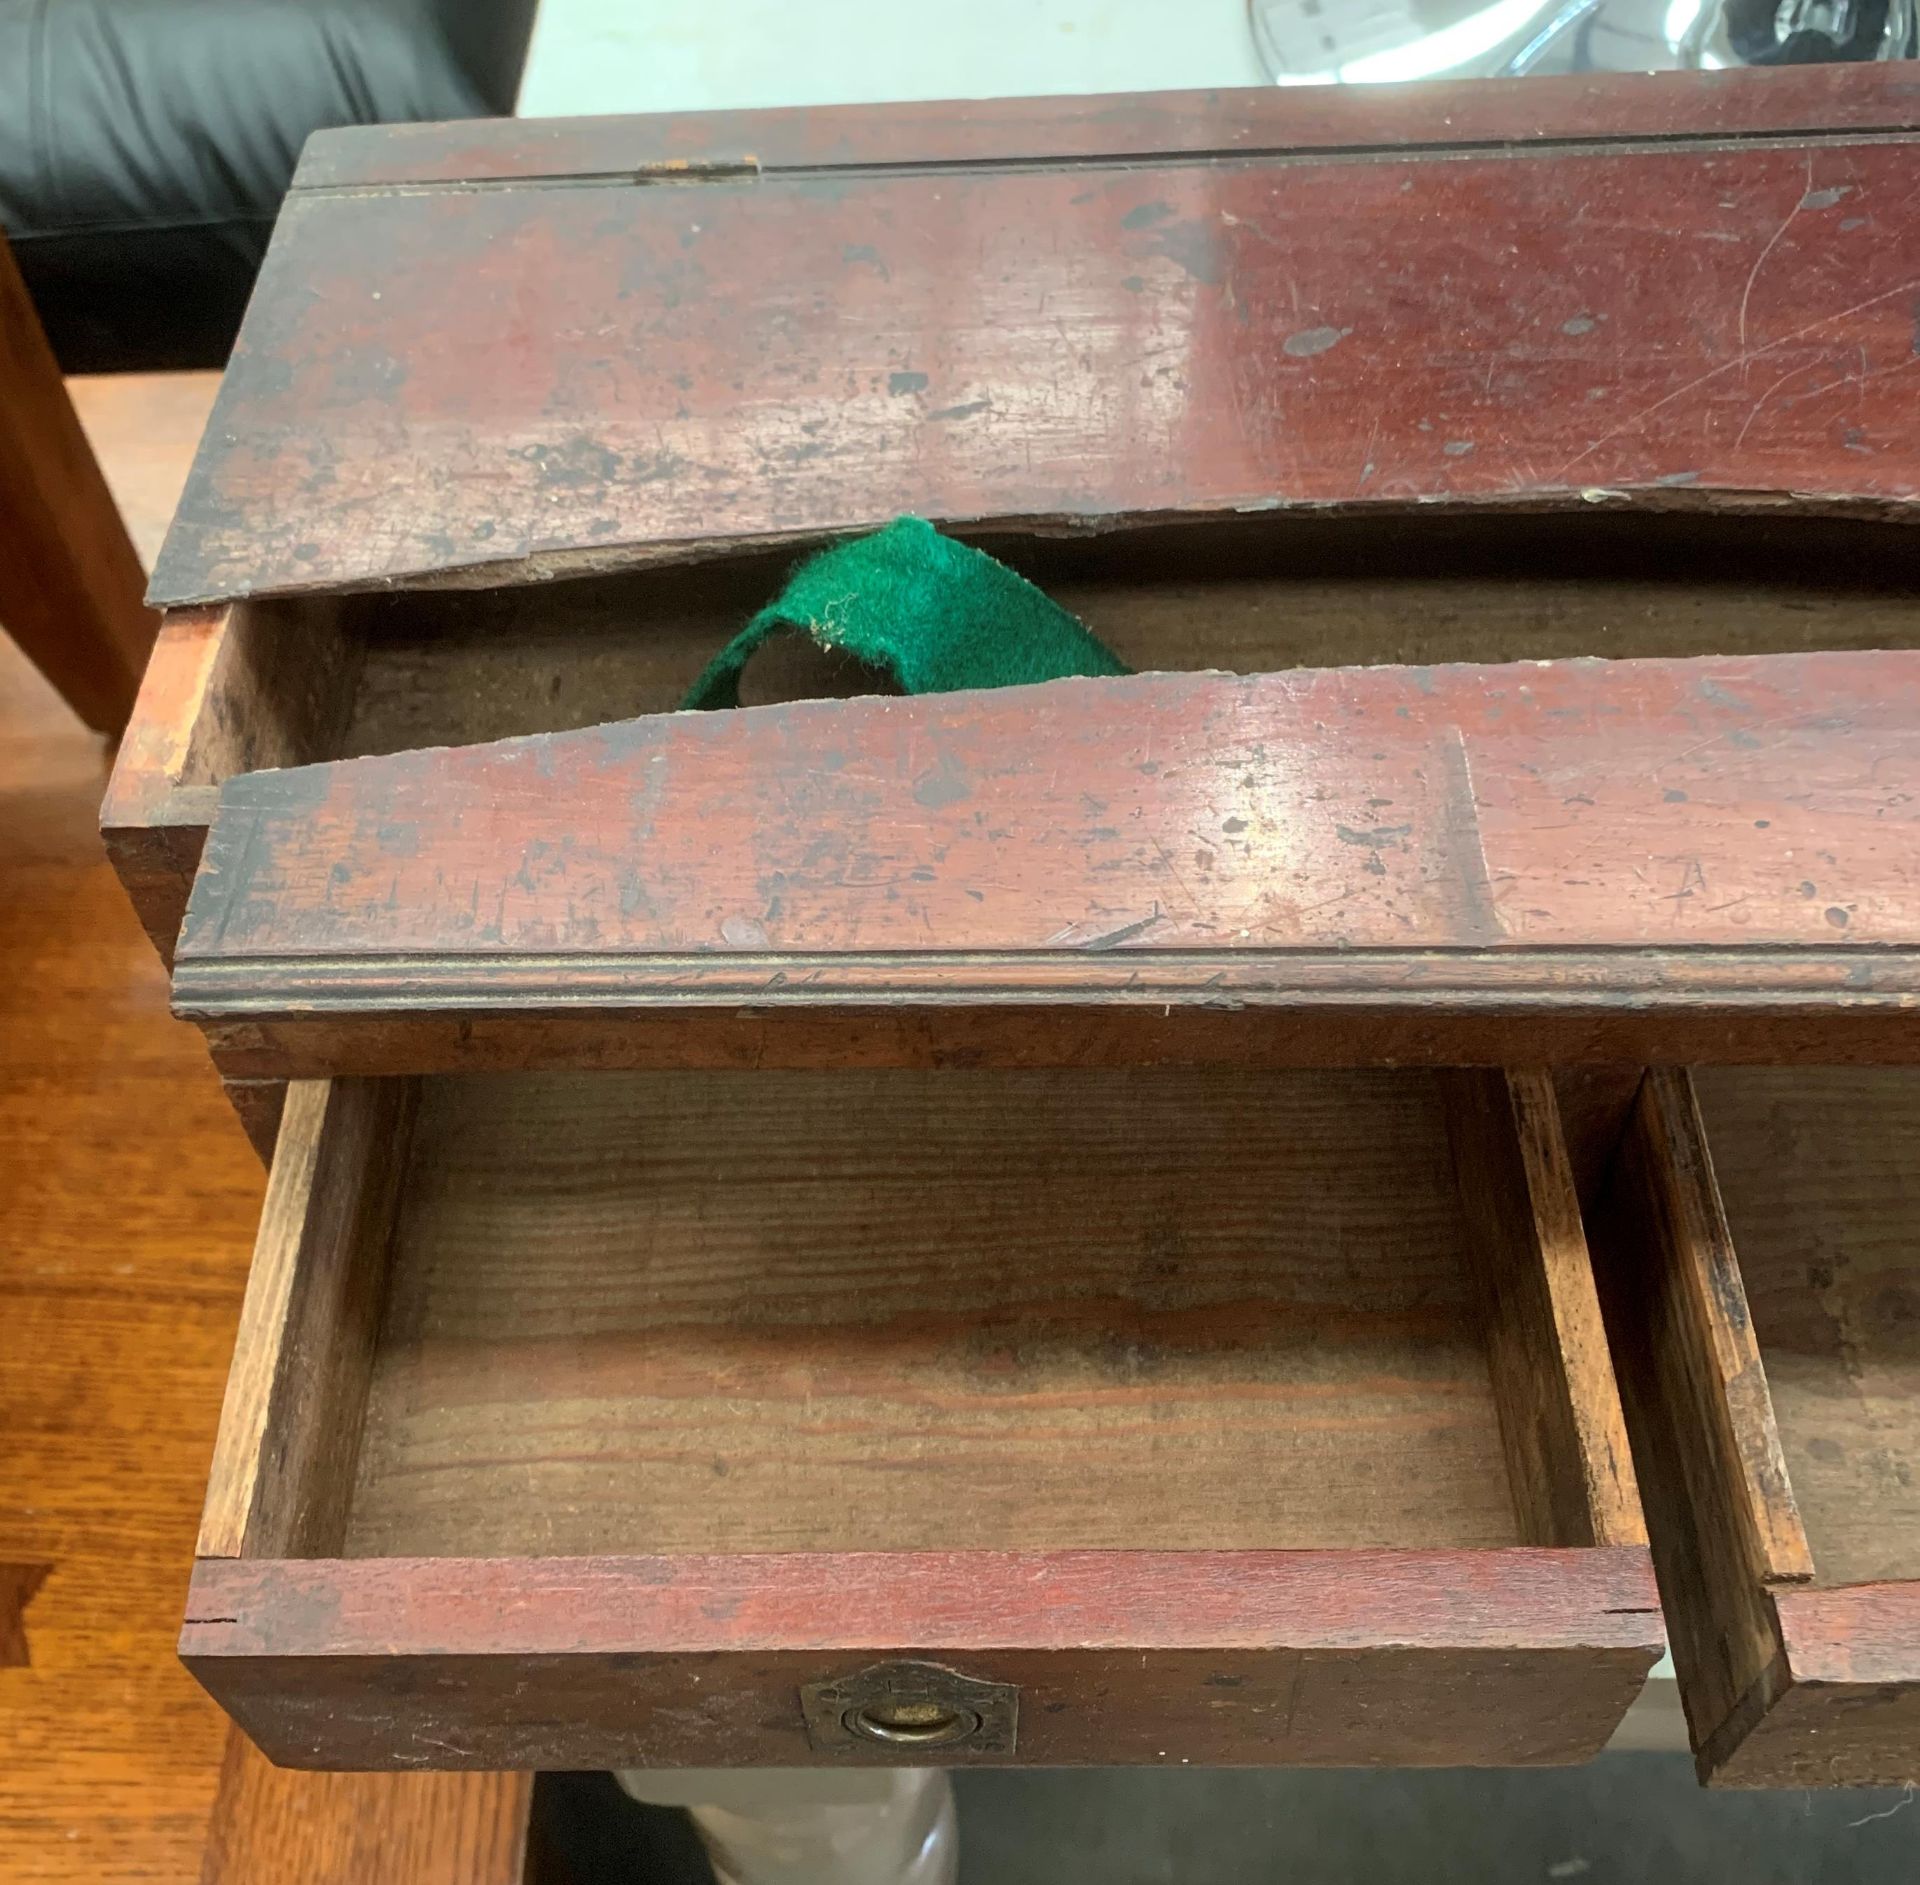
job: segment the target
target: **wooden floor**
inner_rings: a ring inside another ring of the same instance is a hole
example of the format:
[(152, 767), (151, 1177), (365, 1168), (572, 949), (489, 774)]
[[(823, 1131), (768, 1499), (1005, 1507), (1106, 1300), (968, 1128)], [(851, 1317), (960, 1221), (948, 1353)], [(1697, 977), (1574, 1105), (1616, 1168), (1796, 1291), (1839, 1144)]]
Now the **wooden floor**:
[(223, 1755), (225, 1721), (174, 1659), (200, 1500), (264, 1178), (194, 1036), (167, 1016), (165, 978), (102, 854), (95, 827), (107, 753), (0, 637), (0, 1380), (0, 1563), (45, 1570), (24, 1614), (25, 1667), (0, 1668), (0, 1867), (7, 1879), (196, 1879)]
[[(0, 1879), (7, 1881), (492, 1879), (516, 1872), (520, 1827), (511, 1795), (476, 1833), (466, 1778), (281, 1776), (228, 1734), (225, 1720), (174, 1658), (201, 1498), (264, 1180), (193, 1031), (167, 1016), (165, 978), (101, 852), (95, 824), (110, 757), (0, 634)], [(82, 384), (76, 398), (143, 555), (163, 528), (211, 395), (211, 377)], [(387, 1850), (380, 1823), (402, 1802), (415, 1844)]]

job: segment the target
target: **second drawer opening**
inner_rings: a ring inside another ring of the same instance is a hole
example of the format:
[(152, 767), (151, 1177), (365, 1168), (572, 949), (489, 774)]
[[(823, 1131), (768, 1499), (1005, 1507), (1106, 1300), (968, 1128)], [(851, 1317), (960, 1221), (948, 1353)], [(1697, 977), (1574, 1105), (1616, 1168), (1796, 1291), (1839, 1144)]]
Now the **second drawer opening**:
[(1920, 1158), (1920, 1078), (1907, 1069), (1701, 1069), (1693, 1078), (1768, 1387), (1787, 1475), (1805, 1533), (1816, 1587), (1920, 1579)]

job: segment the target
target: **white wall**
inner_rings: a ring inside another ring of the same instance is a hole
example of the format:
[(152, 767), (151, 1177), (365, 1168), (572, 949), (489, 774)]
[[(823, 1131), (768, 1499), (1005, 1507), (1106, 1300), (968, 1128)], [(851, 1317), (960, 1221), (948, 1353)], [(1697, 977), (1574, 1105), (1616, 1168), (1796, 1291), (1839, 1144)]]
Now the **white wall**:
[(522, 117), (1264, 84), (1251, 39), (1245, 0), (542, 0), (518, 105)]

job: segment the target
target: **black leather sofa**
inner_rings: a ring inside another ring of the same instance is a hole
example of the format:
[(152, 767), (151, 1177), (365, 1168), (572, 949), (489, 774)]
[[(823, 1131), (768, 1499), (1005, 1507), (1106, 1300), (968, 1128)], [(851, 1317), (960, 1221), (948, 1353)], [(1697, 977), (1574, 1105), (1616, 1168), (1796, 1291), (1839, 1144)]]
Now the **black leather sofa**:
[(304, 139), (320, 127), (511, 113), (536, 0), (0, 0), (0, 219), (64, 371), (218, 367), (227, 353)]

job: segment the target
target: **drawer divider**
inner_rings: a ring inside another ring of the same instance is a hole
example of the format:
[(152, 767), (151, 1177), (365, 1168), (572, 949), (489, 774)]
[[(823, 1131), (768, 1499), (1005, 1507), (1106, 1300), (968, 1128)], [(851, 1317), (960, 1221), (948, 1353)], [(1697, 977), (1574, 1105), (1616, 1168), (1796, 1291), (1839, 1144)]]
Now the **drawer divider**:
[(1527, 1544), (1552, 1546), (1607, 1546), (1647, 1542), (1631, 1455), (1589, 1260), (1586, 1239), (1551, 1074), (1541, 1071), (1458, 1070), (1445, 1076), (1449, 1133), (1473, 1268), (1484, 1306), (1489, 1362), (1522, 1537)]

